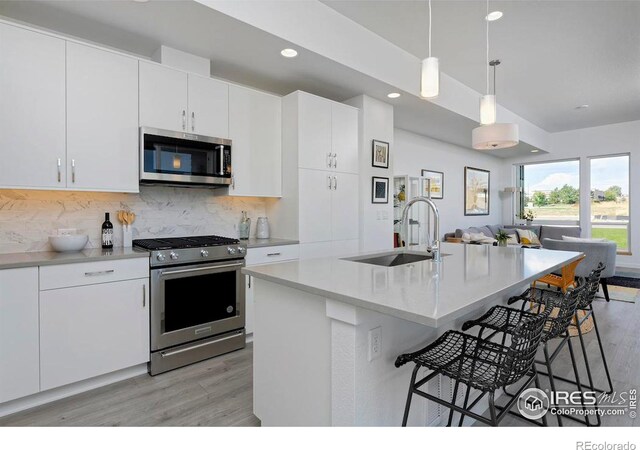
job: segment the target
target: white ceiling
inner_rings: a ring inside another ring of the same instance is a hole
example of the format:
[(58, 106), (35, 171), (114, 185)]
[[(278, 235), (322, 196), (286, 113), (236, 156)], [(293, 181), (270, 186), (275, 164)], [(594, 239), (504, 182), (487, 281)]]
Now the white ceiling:
[[(490, 10), (504, 11), (503, 18), (490, 24), (490, 59), (501, 59), (497, 83), (499, 103), (524, 118), (550, 132), (561, 131), (640, 119), (640, 1), (524, 1), (490, 1)], [(432, 0), (433, 41), (431, 54), (440, 58), (440, 70), (479, 92), (485, 91), (485, 21), (486, 1)], [(427, 57), (427, 1), (377, 0), (347, 1), (321, 0), (327, 5), (419, 58)], [(575, 105), (590, 104), (587, 110), (575, 110)]]

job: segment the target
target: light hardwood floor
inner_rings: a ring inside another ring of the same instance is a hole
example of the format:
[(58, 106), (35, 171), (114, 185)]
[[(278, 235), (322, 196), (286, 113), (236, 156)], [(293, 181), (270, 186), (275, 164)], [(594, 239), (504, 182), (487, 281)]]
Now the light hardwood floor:
[[(259, 420), (252, 414), (252, 345), (244, 349), (154, 377), (144, 375), (9, 416), (0, 419), (0, 426), (260, 426)], [(611, 302), (597, 301), (595, 307), (616, 390), (620, 391), (640, 388), (640, 303)], [(600, 362), (595, 333), (591, 332), (585, 336), (597, 386), (605, 386), (605, 374)], [(604, 426), (639, 426), (640, 422), (628, 415), (603, 418)], [(571, 374), (568, 352), (559, 356), (554, 365), (554, 372), (565, 377)], [(527, 426), (527, 423), (507, 416), (500, 426)], [(565, 419), (565, 425), (570, 426), (575, 424)], [(550, 425), (556, 425), (555, 419), (551, 418)], [(577, 351), (579, 344), (574, 340)]]

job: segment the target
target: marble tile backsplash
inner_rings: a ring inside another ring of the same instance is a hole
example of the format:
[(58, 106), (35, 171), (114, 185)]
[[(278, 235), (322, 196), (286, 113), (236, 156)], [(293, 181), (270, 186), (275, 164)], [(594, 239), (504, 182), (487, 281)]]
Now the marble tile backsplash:
[(77, 228), (78, 232), (90, 235), (88, 247), (100, 247), (100, 231), (105, 212), (111, 212), (111, 220), (114, 225), (114, 246), (120, 246), (122, 241), (121, 226), (117, 219), (116, 210), (131, 210), (137, 217), (133, 227), (133, 239), (140, 238), (215, 234), (232, 237), (238, 237), (237, 225), (240, 219), (242, 210), (246, 210), (252, 219), (251, 235), (255, 234), (256, 217), (265, 215), (265, 200), (259, 198), (239, 197), (229, 197), (224, 190), (219, 190), (142, 186), (139, 194), (83, 192), (12, 190), (0, 190), (0, 253), (8, 253), (51, 250), (47, 238), (60, 228)]

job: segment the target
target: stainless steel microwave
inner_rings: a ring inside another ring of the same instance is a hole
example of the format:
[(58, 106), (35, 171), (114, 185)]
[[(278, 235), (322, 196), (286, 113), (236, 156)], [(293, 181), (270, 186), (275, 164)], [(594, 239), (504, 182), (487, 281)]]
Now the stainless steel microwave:
[(231, 140), (206, 136), (183, 132), (164, 130), (148, 127), (140, 127), (140, 184), (165, 184), (186, 186), (190, 185), (199, 186), (217, 187), (230, 185), (232, 179), (231, 156)]

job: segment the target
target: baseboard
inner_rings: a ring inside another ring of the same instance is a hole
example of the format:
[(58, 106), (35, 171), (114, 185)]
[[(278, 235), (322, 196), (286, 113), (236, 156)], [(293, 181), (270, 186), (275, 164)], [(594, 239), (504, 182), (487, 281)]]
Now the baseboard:
[(12, 414), (68, 397), (94, 389), (131, 378), (148, 373), (147, 363), (143, 363), (138, 365), (68, 385), (41, 392), (25, 397), (0, 404), (0, 417)]

